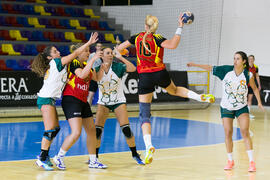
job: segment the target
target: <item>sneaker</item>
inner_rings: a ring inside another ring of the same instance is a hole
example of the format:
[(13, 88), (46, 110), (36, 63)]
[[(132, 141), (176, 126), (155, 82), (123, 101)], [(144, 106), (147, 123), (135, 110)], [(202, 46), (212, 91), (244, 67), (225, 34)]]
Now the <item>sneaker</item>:
[(133, 158), (137, 163), (137, 164), (141, 165), (145, 165), (145, 164), (141, 159), (139, 153), (137, 156), (133, 156)]
[(46, 161), (48, 166), (53, 167), (53, 164), (50, 159), (50, 156), (47, 156)]
[(224, 170), (231, 170), (233, 168), (234, 164), (234, 160), (230, 161), (229, 159), (227, 163), (227, 164), (224, 168)]
[(248, 171), (251, 172), (256, 172), (255, 162), (253, 161), (251, 161), (249, 165), (249, 167)]
[(201, 101), (203, 102), (214, 103), (215, 101), (215, 97), (211, 94), (202, 94), (201, 97)]
[(41, 167), (47, 171), (51, 171), (54, 169), (48, 165), (46, 161), (42, 161), (38, 158), (36, 162), (37, 166)]
[(57, 156), (54, 156), (53, 160), (57, 168), (61, 170), (65, 170), (66, 168), (65, 164), (64, 163), (64, 157), (60, 157), (56, 155)]
[(153, 160), (153, 153), (155, 152), (155, 148), (153, 146), (151, 147), (150, 148), (146, 150), (145, 155), (145, 164), (150, 164)]
[(89, 161), (89, 166), (88, 164), (89, 168), (91, 168), (104, 169), (108, 168), (108, 166), (104, 164), (103, 164), (100, 162), (99, 162), (98, 158), (96, 161)]

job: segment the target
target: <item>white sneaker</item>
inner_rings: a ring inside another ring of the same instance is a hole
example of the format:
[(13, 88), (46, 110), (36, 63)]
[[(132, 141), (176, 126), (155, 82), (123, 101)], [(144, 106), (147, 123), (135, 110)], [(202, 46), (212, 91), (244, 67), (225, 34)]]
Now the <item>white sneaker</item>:
[(153, 153), (155, 152), (155, 148), (152, 146), (148, 149), (146, 149), (145, 153), (145, 157), (144, 161), (145, 159), (145, 164), (150, 164), (153, 160)]
[(89, 168), (91, 168), (104, 169), (108, 168), (108, 166), (104, 164), (103, 164), (100, 162), (99, 162), (98, 158), (96, 161), (89, 161), (89, 166), (88, 164)]
[(65, 170), (66, 168), (65, 164), (64, 163), (64, 157), (60, 157), (56, 155), (57, 156), (54, 156), (53, 160), (56, 165), (57, 168), (61, 170)]

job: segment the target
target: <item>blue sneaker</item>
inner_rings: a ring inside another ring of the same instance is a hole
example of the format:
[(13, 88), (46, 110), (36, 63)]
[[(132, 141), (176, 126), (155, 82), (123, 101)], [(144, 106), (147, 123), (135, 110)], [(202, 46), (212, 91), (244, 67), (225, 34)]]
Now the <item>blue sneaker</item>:
[(41, 167), (47, 171), (50, 171), (55, 170), (47, 164), (47, 161), (42, 161), (39, 159), (38, 158), (36, 162), (37, 166)]
[(108, 166), (104, 164), (103, 164), (100, 162), (99, 162), (98, 158), (96, 161), (89, 161), (89, 166), (88, 164), (89, 168), (91, 168), (104, 169), (108, 168)]
[(57, 168), (61, 170), (65, 170), (66, 168), (65, 164), (64, 163), (64, 157), (60, 157), (56, 155), (57, 156), (54, 156), (53, 160)]
[(137, 164), (141, 165), (145, 165), (145, 164), (141, 159), (139, 155), (137, 156), (133, 156), (133, 158), (136, 162)]
[(53, 167), (53, 164), (50, 159), (50, 156), (47, 156), (46, 161), (48, 166)]

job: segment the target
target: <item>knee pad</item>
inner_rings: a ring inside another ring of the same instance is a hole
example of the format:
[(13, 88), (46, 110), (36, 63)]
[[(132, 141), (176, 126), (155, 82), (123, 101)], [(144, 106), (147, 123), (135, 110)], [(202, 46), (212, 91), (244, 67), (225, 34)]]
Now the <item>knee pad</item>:
[(133, 133), (132, 132), (129, 124), (128, 124), (121, 126), (122, 131), (126, 138), (128, 138), (128, 139), (133, 137)]
[(102, 135), (103, 129), (105, 127), (100, 126), (96, 126), (96, 137), (99, 141), (100, 140)]
[(52, 141), (56, 136), (60, 130), (60, 127), (57, 127), (51, 130), (48, 130), (44, 131), (43, 137), (50, 141)]
[(150, 122), (151, 112), (150, 114), (151, 108), (151, 103), (139, 103), (140, 113), (139, 118), (141, 122), (141, 124), (148, 123), (152, 123)]

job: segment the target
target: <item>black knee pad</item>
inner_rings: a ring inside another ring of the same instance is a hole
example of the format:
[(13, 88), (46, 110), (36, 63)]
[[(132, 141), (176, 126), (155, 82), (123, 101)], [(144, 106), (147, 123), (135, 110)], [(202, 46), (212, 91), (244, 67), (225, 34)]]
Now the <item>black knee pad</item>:
[(103, 130), (104, 127), (100, 126), (96, 126), (96, 137), (98, 140), (101, 139), (102, 134)]
[(122, 126), (121, 127), (122, 131), (126, 138), (132, 138), (133, 137), (133, 133), (132, 132), (129, 124), (127, 124)]
[(55, 129), (49, 130), (44, 131), (43, 137), (50, 141), (52, 141), (56, 136), (60, 130), (60, 127), (56, 127)]

